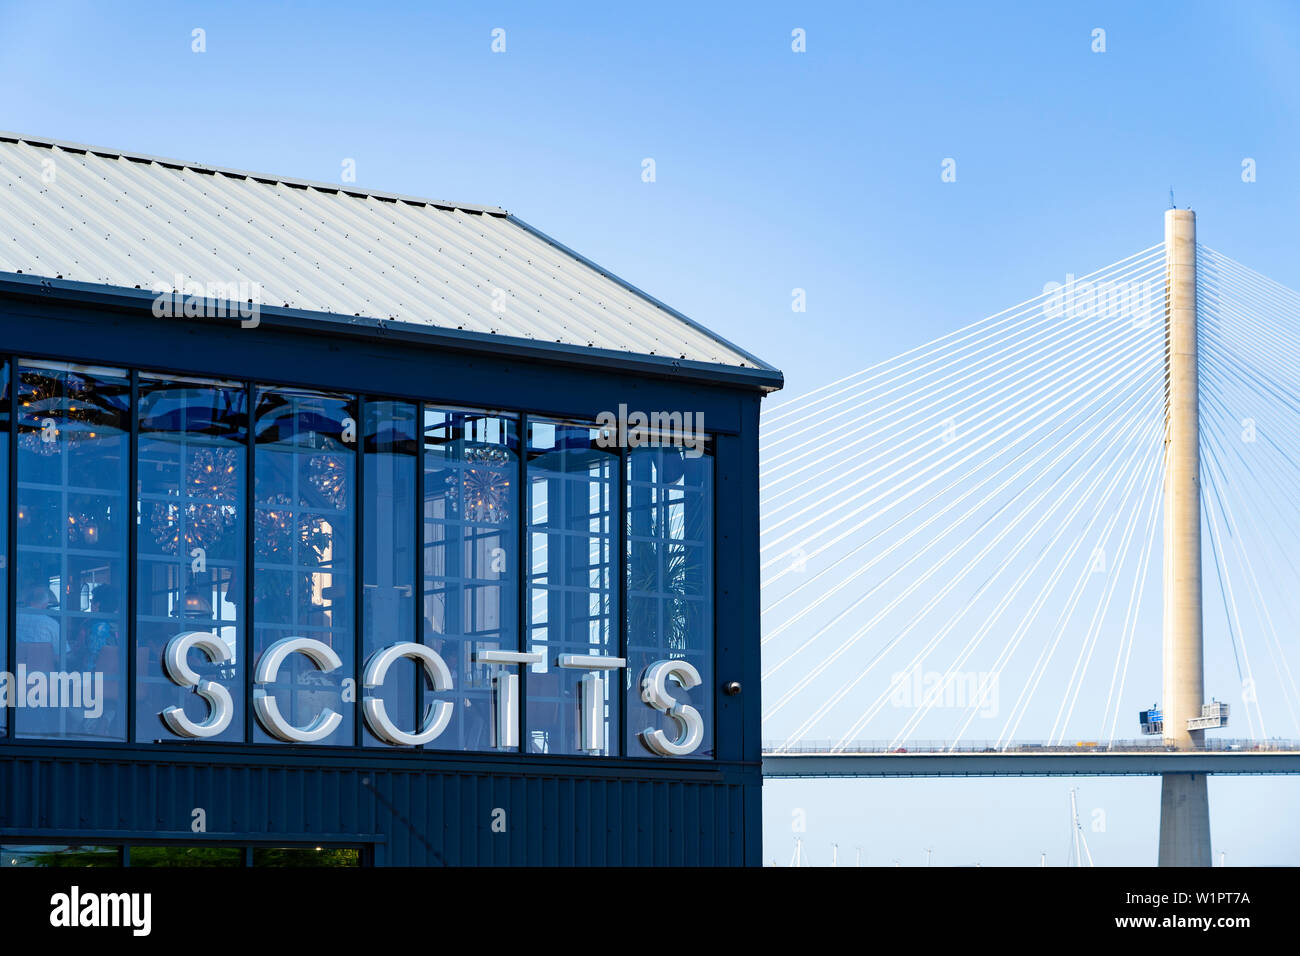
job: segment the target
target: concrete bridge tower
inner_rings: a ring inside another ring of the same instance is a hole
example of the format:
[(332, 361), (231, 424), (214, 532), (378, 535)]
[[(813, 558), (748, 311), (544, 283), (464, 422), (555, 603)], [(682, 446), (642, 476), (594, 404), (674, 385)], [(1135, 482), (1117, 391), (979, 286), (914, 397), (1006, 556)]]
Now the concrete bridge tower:
[[(1183, 750), (1202, 747), (1205, 730), (1188, 730), (1188, 720), (1200, 719), (1204, 702), (1198, 368), (1195, 213), (1189, 209), (1169, 209), (1165, 215), (1167, 278), (1167, 351), (1164, 509), (1163, 642), (1163, 732), (1165, 743)], [(1207, 781), (1205, 774), (1169, 773), (1163, 775), (1158, 862), (1160, 866), (1211, 866), (1211, 850)]]

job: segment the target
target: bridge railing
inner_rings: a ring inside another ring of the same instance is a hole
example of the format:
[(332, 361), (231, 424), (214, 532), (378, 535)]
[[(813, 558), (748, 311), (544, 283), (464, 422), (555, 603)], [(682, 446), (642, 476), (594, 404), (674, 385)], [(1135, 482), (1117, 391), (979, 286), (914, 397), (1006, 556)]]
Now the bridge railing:
[[(988, 753), (1067, 753), (1106, 752), (1149, 753), (1179, 750), (1160, 739), (1117, 740), (1109, 742), (1082, 740), (1065, 743), (1053, 743), (1038, 741), (1018, 741), (1000, 744), (995, 741), (970, 741), (955, 745), (949, 741), (909, 741), (901, 745), (894, 745), (887, 741), (853, 741), (846, 743), (828, 739), (800, 741), (792, 744), (776, 740), (763, 741), (764, 754), (817, 754), (840, 753), (848, 754), (935, 753), (973, 754)], [(1263, 751), (1300, 751), (1300, 740), (1272, 738), (1267, 740), (1237, 739), (1217, 739), (1207, 741), (1196, 750), (1210, 752)]]

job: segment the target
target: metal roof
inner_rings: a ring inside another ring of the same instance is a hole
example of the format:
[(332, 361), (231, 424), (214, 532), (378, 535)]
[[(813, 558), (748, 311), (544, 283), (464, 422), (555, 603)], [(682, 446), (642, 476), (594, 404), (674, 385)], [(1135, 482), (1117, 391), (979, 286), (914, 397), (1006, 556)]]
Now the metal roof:
[(260, 306), (371, 319), (526, 340), (580, 350), (606, 350), (774, 372), (773, 368), (496, 207), (466, 205), (245, 172), (0, 132), (0, 271), (109, 287), (185, 291), (184, 284), (248, 284)]

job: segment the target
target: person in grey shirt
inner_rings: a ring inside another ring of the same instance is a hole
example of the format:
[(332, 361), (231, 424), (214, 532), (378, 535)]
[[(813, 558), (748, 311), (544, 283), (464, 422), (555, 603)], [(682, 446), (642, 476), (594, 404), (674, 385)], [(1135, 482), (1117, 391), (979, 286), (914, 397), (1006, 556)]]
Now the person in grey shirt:
[(23, 603), (18, 610), (16, 636), (18, 643), (36, 644), (44, 643), (57, 648), (59, 633), (59, 625), (51, 615), (41, 612), (57, 603), (54, 595), (47, 585), (36, 584), (26, 590)]

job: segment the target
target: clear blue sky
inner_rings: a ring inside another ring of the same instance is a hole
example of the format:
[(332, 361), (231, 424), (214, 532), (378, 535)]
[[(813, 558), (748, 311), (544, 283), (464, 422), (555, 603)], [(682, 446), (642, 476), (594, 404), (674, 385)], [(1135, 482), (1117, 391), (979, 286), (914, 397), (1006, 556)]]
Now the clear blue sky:
[[(1300, 284), (1293, 223), (1300, 207), (1300, 8), (1282, 3), (838, 4), (655, 4), (0, 3), (0, 128), (334, 182), (352, 158), (361, 186), (502, 206), (785, 370), (791, 395), (865, 366), (1038, 293), (1044, 282), (1098, 267), (1159, 241), (1169, 189), (1197, 210), (1202, 241), (1296, 289)], [(773, 783), (767, 791), (767, 857), (789, 860), (791, 809), (807, 810), (807, 844), (816, 862), (827, 862), (830, 842), (867, 847), (867, 862), (919, 864), (932, 844), (936, 863), (1037, 863), (1040, 848), (1060, 863), (1067, 835), (1068, 781)], [(1233, 863), (1296, 863), (1300, 780), (1212, 780), (1216, 843)], [(1107, 830), (1089, 833), (1099, 862), (1143, 864), (1154, 860), (1157, 781), (1083, 780), (1080, 807), (1106, 810)], [(807, 315), (791, 314), (792, 288), (807, 289)], [(806, 30), (807, 53), (791, 52), (791, 29)], [(940, 182), (940, 162), (956, 159), (957, 182)], [(1256, 159), (1258, 182), (1242, 183), (1241, 161)], [(192, 29), (206, 30), (206, 54), (191, 52)], [(506, 52), (491, 53), (492, 29), (506, 30)], [(1092, 53), (1092, 30), (1106, 30), (1106, 53)], [(642, 159), (655, 159), (656, 182), (642, 182)]]

